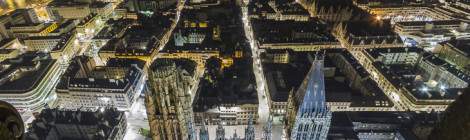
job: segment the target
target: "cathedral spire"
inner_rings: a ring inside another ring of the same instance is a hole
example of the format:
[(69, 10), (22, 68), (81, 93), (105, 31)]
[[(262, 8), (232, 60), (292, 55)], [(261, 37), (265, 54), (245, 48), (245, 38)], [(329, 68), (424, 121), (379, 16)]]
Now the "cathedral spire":
[(245, 140), (254, 140), (255, 138), (255, 129), (253, 125), (253, 117), (251, 114), (249, 117), (247, 129), (246, 127), (245, 132)]
[(222, 122), (219, 122), (218, 127), (216, 129), (216, 139), (214, 140), (225, 140), (225, 130), (222, 125)]
[(264, 126), (263, 133), (263, 140), (271, 140), (272, 138), (272, 125), (273, 117), (271, 116), (269, 116), (268, 122), (266, 126)]
[(200, 127), (199, 136), (199, 140), (209, 140), (208, 130), (206, 129), (205, 125), (205, 121), (203, 118), (203, 124), (201, 128)]
[(192, 120), (188, 120), (187, 122), (188, 136), (188, 140), (196, 140), (196, 135), (193, 125)]
[(325, 96), (324, 74), (323, 69), (323, 55), (317, 53), (315, 60), (314, 59), (310, 70), (296, 94), (297, 98), (300, 102), (295, 121), (293, 129), (291, 133), (291, 140), (321, 140), (325, 139), (329, 128), (331, 117), (331, 113), (326, 105)]
[(233, 135), (232, 140), (238, 140), (238, 136), (236, 130), (235, 131)]
[(326, 110), (325, 91), (324, 82), (323, 63), (322, 56), (317, 54), (309, 72), (303, 82), (298, 92), (302, 92), (303, 96), (302, 103), (301, 105), (298, 113), (302, 113), (305, 115), (309, 115), (309, 114), (321, 112)]

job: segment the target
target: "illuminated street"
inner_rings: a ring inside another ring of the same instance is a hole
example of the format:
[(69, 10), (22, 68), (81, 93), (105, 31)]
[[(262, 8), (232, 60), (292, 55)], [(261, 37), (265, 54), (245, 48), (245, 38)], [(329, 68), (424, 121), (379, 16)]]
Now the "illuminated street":
[(147, 138), (139, 134), (139, 129), (143, 128), (149, 130), (149, 125), (147, 117), (146, 110), (144, 102), (144, 98), (139, 96), (135, 104), (132, 108), (130, 112), (126, 112), (127, 120), (127, 131), (124, 138), (126, 140), (142, 140), (146, 139), (150, 140), (150, 138)]
[(259, 56), (259, 50), (253, 37), (253, 34), (251, 28), (251, 24), (247, 16), (248, 15), (246, 6), (242, 6), (242, 17), (245, 35), (249, 42), (252, 54), (253, 62), (253, 69), (256, 79), (258, 95), (259, 103), (259, 112), (258, 110), (259, 117), (259, 121), (257, 121), (261, 124), (265, 124), (268, 120), (269, 114), (269, 107), (266, 95), (265, 87), (265, 83), (261, 63)]
[[(260, 52), (257, 46), (256, 40), (254, 39), (251, 25), (250, 21), (248, 17), (247, 5), (248, 1), (243, 1), (244, 3), (242, 7), (241, 6), (242, 12), (242, 18), (245, 35), (249, 42), (251, 50), (253, 61), (253, 71), (255, 75), (257, 86), (257, 90), (259, 103), (258, 110), (259, 118), (257, 126), (257, 130), (263, 130), (264, 126), (267, 124), (270, 114), (268, 100), (265, 84), (266, 82), (264, 77), (262, 67), (261, 60), (259, 56)], [(273, 140), (286, 139), (283, 126), (283, 122), (273, 121), (272, 136)], [(263, 134), (257, 133), (256, 137), (261, 138)]]

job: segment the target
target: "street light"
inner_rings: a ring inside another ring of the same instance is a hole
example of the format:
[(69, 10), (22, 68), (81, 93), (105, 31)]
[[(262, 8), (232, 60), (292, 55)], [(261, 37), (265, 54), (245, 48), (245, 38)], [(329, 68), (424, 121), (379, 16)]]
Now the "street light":
[(446, 90), (448, 88), (444, 85), (440, 85), (440, 89), (442, 90)]
[(425, 86), (421, 88), (422, 93), (423, 92), (427, 92), (429, 89)]

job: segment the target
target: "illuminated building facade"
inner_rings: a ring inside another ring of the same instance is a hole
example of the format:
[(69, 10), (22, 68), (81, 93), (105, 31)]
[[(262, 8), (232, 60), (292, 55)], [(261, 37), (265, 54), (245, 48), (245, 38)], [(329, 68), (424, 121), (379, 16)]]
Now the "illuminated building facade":
[(25, 45), (29, 51), (50, 51), (54, 47), (60, 42), (62, 37), (58, 36), (40, 36), (36, 37), (30, 37), (23, 40)]
[[(443, 8), (442, 7), (438, 7), (416, 6), (386, 6), (380, 7), (382, 6), (378, 6), (376, 7), (372, 7), (368, 9), (368, 12), (381, 18), (382, 19), (390, 19), (393, 23), (401, 21), (421, 21), (442, 20), (451, 20), (456, 19), (450, 13)], [(401, 18), (396, 18), (399, 17)]]
[(0, 41), (0, 62), (4, 60), (9, 59), (15, 58), (22, 53), (20, 51), (22, 48), (22, 46), (18, 39), (14, 38), (16, 39), (4, 39)]
[(99, 1), (85, 1), (63, 0), (54, 0), (47, 5), (47, 11), (48, 13), (51, 17), (51, 19), (59, 21), (59, 20), (66, 19), (81, 19), (85, 18), (91, 14), (96, 14), (105, 18), (107, 18), (112, 14), (114, 9), (112, 5), (112, 3)]
[(330, 22), (341, 22), (349, 20), (354, 16), (357, 16), (364, 13), (359, 12), (358, 7), (353, 6), (353, 5), (352, 1), (332, 0), (299, 0), (299, 3), (304, 7), (306, 7), (309, 12), (312, 16), (317, 17), (325, 21)]
[(100, 15), (96, 14), (91, 14), (85, 17), (81, 20), (80, 21), (76, 27), (77, 36), (80, 38), (84, 38), (96, 35), (101, 28), (102, 26), (103, 28), (104, 21), (102, 21), (102, 17)]
[(68, 61), (74, 57), (80, 48), (76, 46), (78, 46), (76, 38), (76, 34), (72, 33), (66, 33), (61, 36), (61, 40), (55, 46), (50, 49), (52, 50), (46, 50), (47, 53), (49, 51), (52, 58), (60, 60), (60, 62), (63, 62), (68, 63)]
[(337, 38), (348, 50), (353, 51), (372, 48), (390, 48), (403, 47), (404, 45), (402, 40), (399, 35), (393, 32), (390, 28), (391, 24), (378, 20), (372, 19), (372, 17), (369, 17), (369, 20), (359, 21), (353, 21), (345, 23), (341, 23), (336, 26), (333, 33)]
[(50, 52), (51, 57), (54, 59), (66, 60), (70, 60), (75, 54), (78, 50), (80, 48), (76, 47), (75, 48), (76, 42), (76, 34), (72, 33), (65, 33), (67, 34), (63, 34), (60, 36), (44, 36), (30, 37), (26, 39), (28, 40), (24, 40), (26, 47), (27, 51), (33, 51)]
[(19, 112), (36, 111), (42, 108), (47, 104), (55, 103), (55, 94), (53, 93), (53, 89), (58, 81), (60, 73), (60, 67), (56, 60), (52, 59), (48, 56), (43, 54), (34, 54), (26, 53), (28, 54), (23, 54), (15, 58), (4, 60), (2, 63), (2, 69), (9, 72), (2, 75), (0, 89), (0, 99), (13, 105)]
[(52, 3), (48, 5), (47, 10), (48, 14), (52, 17), (50, 18), (55, 20), (64, 19), (82, 19), (91, 14), (91, 12), (90, 8), (87, 4), (83, 4), (70, 6), (63, 6), (57, 5), (57, 6)]
[(438, 49), (437, 49), (439, 53), (438, 52), (439, 57), (455, 65), (461, 70), (465, 72), (466, 74), (470, 74), (470, 51), (467, 47), (468, 44), (469, 46), (470, 40), (466, 39), (454, 39), (456, 40), (452, 40), (445, 42), (440, 43)]
[(72, 32), (76, 29), (76, 25), (78, 25), (79, 21), (79, 20), (74, 19), (76, 20), (65, 20), (57, 23), (58, 25), (58, 27), (54, 30), (51, 32), (46, 35), (48, 36), (60, 36), (60, 35)]
[[(29, 23), (31, 24), (38, 23), (40, 22), (38, 17), (34, 9), (30, 8), (32, 9), (17, 9), (9, 16), (11, 16), (13, 21), (11, 22), (14, 24), (24, 24)], [(17, 19), (19, 20), (14, 20)], [(20, 22), (17, 22), (18, 21)]]
[(11, 32), (11, 35), (18, 38), (24, 38), (34, 36), (45, 36), (56, 29), (57, 29), (58, 26), (57, 23), (38, 23), (36, 24), (22, 24), (14, 25), (9, 28), (9, 32)]
[(449, 40), (453, 38), (465, 38), (470, 36), (469, 28), (468, 27), (468, 23), (458, 20), (437, 20), (433, 21), (418, 21), (396, 22), (394, 27), (394, 31), (405, 37), (412, 38), (418, 43), (423, 44), (428, 44), (432, 46), (436, 45), (440, 42)]
[(390, 99), (394, 101), (396, 110), (406, 110), (431, 111), (442, 111), (446, 109), (449, 104), (453, 102), (458, 95), (461, 94), (461, 90), (469, 85), (470, 77), (460, 70), (451, 64), (419, 48), (383, 48), (381, 49), (368, 49), (364, 50), (359, 53), (352, 53), (357, 59), (371, 75), (371, 78), (378, 82), (379, 86)]
[(401, 22), (397, 22), (394, 27), (395, 31), (398, 33), (402, 34), (406, 34), (413, 33), (421, 31), (444, 30), (459, 30), (463, 31), (467, 30), (467, 28), (468, 24), (458, 20), (438, 20), (434, 21), (415, 21)]
[(1, 39), (5, 38), (9, 38), (10, 36), (8, 29), (7, 30), (8, 25), (11, 21), (12, 20), (10, 16), (0, 16), (0, 37)]
[(145, 74), (143, 69), (145, 62), (143, 61), (132, 59), (113, 59), (108, 62), (106, 66), (97, 66), (90, 57), (78, 56), (80, 57), (75, 57), (65, 73), (62, 77), (60, 82), (56, 88), (57, 97), (58, 97), (59, 106), (66, 108), (90, 108), (103, 107), (111, 105), (121, 110), (129, 110), (137, 99), (144, 85)]

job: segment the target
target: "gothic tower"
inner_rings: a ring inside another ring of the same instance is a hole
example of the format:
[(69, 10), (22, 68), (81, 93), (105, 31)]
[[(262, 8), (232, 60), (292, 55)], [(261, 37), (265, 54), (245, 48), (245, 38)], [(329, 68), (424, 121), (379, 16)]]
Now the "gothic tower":
[(325, 97), (324, 75), (323, 68), (323, 59), (321, 56), (317, 56), (313, 62), (310, 70), (295, 95), (296, 105), (298, 109), (295, 114), (295, 118), (293, 126), (291, 130), (291, 134), (290, 136), (291, 140), (325, 140), (329, 129), (331, 117), (331, 112), (326, 104)]
[(245, 140), (255, 140), (255, 129), (253, 125), (253, 117), (251, 114), (248, 121), (248, 125), (246, 129), (245, 130)]
[(175, 46), (181, 47), (182, 45), (183, 47), (186, 42), (185, 36), (184, 38), (181, 31), (182, 30), (178, 30), (178, 31), (174, 33), (174, 36)]
[(261, 140), (271, 140), (272, 138), (272, 124), (273, 118), (274, 117), (270, 116), (268, 122), (268, 124), (264, 127), (263, 132), (263, 139)]
[(200, 127), (199, 136), (199, 140), (209, 140), (209, 136), (207, 128), (205, 126), (205, 121), (203, 121), (203, 124), (201, 128)]
[(216, 129), (216, 139), (214, 140), (225, 140), (225, 130), (222, 125), (222, 123), (219, 123), (217, 128)]
[[(188, 129), (188, 140), (194, 140), (198, 139), (195, 137), (197, 137), (195, 131), (193, 127), (194, 126), (192, 122), (192, 120), (188, 119), (187, 124), (187, 126), (186, 126)], [(188, 118), (191, 118), (189, 115)]]
[(242, 139), (238, 137), (240, 136), (237, 135), (236, 129), (233, 135), (231, 139), (230, 137), (230, 140), (240, 140)]
[(152, 134), (152, 139), (157, 140), (170, 140), (191, 139), (195, 136), (193, 129), (191, 104), (190, 88), (193, 83), (194, 71), (196, 66), (196, 62), (186, 59), (156, 59), (149, 69), (149, 82), (148, 80), (149, 91), (146, 95), (146, 99), (147, 113)]

